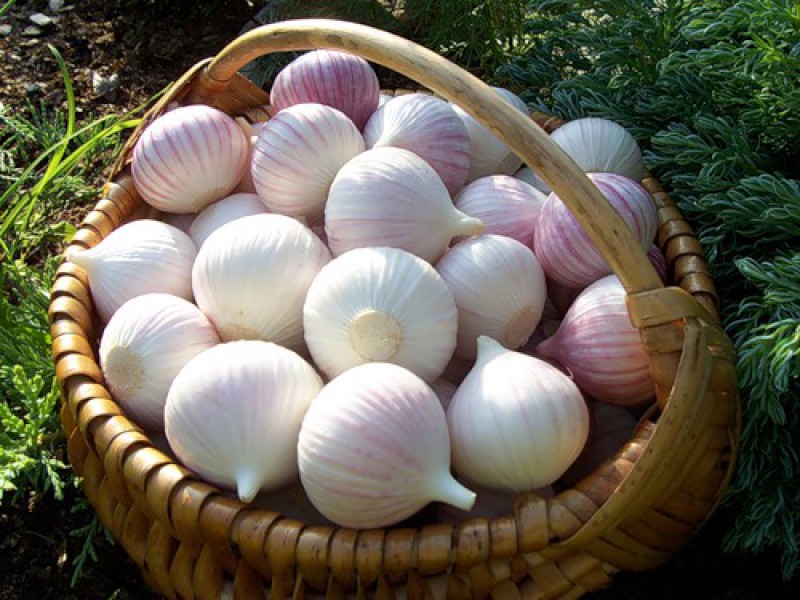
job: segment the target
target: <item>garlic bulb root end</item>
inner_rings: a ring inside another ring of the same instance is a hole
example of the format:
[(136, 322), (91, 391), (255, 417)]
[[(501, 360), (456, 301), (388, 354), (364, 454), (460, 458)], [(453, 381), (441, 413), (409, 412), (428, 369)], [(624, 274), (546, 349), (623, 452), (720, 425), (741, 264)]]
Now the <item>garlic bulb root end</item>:
[(403, 343), (403, 330), (394, 318), (385, 312), (374, 310), (366, 310), (355, 316), (350, 325), (350, 338), (354, 348), (367, 361), (387, 361), (396, 355)]
[(103, 365), (106, 377), (114, 382), (114, 386), (116, 391), (123, 394), (130, 393), (140, 388), (143, 383), (144, 373), (139, 357), (127, 348), (122, 346), (115, 346), (108, 352)]

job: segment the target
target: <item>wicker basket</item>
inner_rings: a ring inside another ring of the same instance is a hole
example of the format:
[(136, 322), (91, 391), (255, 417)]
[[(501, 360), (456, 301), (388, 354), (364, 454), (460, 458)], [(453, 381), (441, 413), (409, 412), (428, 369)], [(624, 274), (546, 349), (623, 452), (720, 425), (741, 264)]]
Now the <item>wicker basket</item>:
[(73, 469), (84, 478), (84, 489), (102, 522), (139, 566), (146, 581), (167, 598), (448, 598), (575, 598), (608, 585), (619, 570), (643, 571), (664, 562), (690, 538), (711, 514), (730, 479), (740, 428), (732, 346), (720, 328), (716, 310), (718, 301), (701, 249), (687, 223), (653, 177), (643, 182), (659, 209), (660, 221), (657, 242), (667, 258), (671, 287), (664, 287), (623, 222), (589, 180), (546, 135), (561, 121), (536, 114), (533, 123), (516, 110), (509, 110), (485, 84), (433, 53), (390, 34), (359, 25), (328, 20), (305, 20), (265, 25), (238, 38), (214, 58), (191, 67), (150, 112), (118, 158), (101, 199), (85, 219), (71, 244), (92, 247), (143, 206), (128, 171), (132, 147), (144, 127), (173, 103), (206, 103), (234, 115), (246, 115), (268, 103), (268, 95), (237, 72), (258, 55), (279, 51), (331, 48), (348, 51), (404, 74), (445, 99), (453, 100), (500, 136), (557, 191), (583, 225), (627, 289), (629, 310), (649, 355), (657, 400), (644, 416), (628, 444), (573, 488), (546, 499), (534, 493), (518, 494), (512, 514), (497, 519), (473, 519), (460, 525), (437, 523), (359, 531), (296, 521), (278, 513), (245, 505), (219, 489), (203, 482), (156, 448), (140, 428), (127, 419), (106, 388), (96, 358), (100, 326), (84, 271), (66, 261), (59, 267), (50, 305), (53, 356), (63, 395), (61, 413)]

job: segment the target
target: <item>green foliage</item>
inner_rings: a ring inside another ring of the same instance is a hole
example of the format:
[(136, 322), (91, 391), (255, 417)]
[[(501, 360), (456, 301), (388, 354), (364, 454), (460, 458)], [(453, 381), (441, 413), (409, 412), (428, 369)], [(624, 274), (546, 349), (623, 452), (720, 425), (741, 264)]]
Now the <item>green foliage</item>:
[(520, 92), (533, 105), (567, 118), (602, 115), (628, 127), (644, 147), (646, 164), (662, 181), (695, 229), (706, 252), (721, 296), (723, 324), (738, 350), (737, 373), (742, 400), (744, 425), (735, 477), (723, 506), (732, 519), (724, 544), (727, 551), (775, 552), (780, 555), (784, 576), (792, 576), (800, 565), (800, 412), (800, 186), (800, 4), (791, 0), (613, 0), (589, 2), (545, 0), (529, 3), (526, 30), (532, 42), (529, 54), (497, 70), (498, 81)]

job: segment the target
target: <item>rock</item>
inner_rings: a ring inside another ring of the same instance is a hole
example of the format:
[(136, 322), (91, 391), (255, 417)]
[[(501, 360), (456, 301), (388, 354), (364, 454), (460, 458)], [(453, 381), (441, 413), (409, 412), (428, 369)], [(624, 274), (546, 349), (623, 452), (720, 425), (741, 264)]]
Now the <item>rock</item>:
[(106, 76), (101, 75), (98, 71), (92, 71), (92, 87), (93, 91), (96, 96), (103, 96), (112, 92), (118, 88), (120, 84), (120, 77), (116, 72)]
[(30, 96), (33, 96), (41, 93), (45, 90), (46, 86), (45, 84), (39, 82), (35, 82), (27, 85), (25, 89), (26, 93)]
[(39, 27), (33, 26), (28, 26), (23, 30), (22, 35), (29, 37), (37, 37), (41, 35), (43, 31)]
[(12, 26), (9, 24), (0, 24), (0, 37), (5, 37), (9, 35), (12, 31)]
[(54, 19), (51, 17), (42, 13), (35, 13), (29, 16), (29, 20), (37, 26), (37, 27), (44, 28), (51, 26), (55, 23)]

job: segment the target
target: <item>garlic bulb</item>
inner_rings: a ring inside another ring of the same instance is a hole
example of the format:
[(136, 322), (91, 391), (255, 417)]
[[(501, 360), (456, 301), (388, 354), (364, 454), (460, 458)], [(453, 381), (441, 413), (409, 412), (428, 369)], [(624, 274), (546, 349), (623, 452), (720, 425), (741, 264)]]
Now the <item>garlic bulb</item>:
[(383, 147), (369, 150), (355, 157), (340, 170), (332, 184), (325, 209), (325, 227), (330, 249), (335, 256), (356, 248), (376, 246), (388, 246), (404, 249), (432, 263), (442, 255), (453, 237), (480, 233), (485, 227), (479, 220), (465, 215), (454, 207), (446, 188), (432, 167), (414, 153), (401, 148)]
[(146, 293), (155, 292), (168, 293), (188, 300), (192, 299), (191, 272), (197, 251), (190, 237), (175, 227), (153, 219), (140, 219), (123, 225), (113, 231), (96, 246), (85, 250), (73, 246), (67, 250), (66, 258), (86, 271), (89, 279), (91, 294), (101, 319), (106, 323), (115, 311), (127, 300)]
[(403, 148), (415, 153), (431, 165), (442, 180), (449, 193), (453, 195), (463, 186), (470, 167), (470, 140), (464, 123), (448, 102), (426, 94), (414, 93), (392, 98), (372, 114), (364, 129), (364, 138), (367, 148), (389, 146)]
[(223, 340), (254, 339), (271, 341), (297, 350), (303, 343), (302, 320), (303, 303), (312, 281), (319, 271), (331, 259), (328, 249), (309, 229), (290, 217), (273, 214), (261, 214), (243, 217), (222, 226), (211, 234), (198, 252), (192, 275), (192, 282), (197, 304), (214, 324)]
[(135, 185), (144, 200), (159, 210), (177, 213), (197, 213), (211, 203), (229, 194), (243, 177), (249, 154), (248, 139), (234, 119), (218, 109), (203, 105), (191, 105), (177, 108), (160, 116), (144, 130), (133, 150), (131, 169)]
[(270, 95), (273, 106), (279, 111), (293, 105), (310, 102), (322, 104), (338, 109), (350, 118), (361, 131), (370, 115), (377, 109), (379, 97), (379, 82), (377, 76), (367, 61), (357, 56), (334, 50), (321, 49), (305, 53), (294, 60), (279, 72), (274, 81)]
[(467, 510), (475, 502), (475, 494), (456, 481), (450, 473), (450, 442), (444, 412), (435, 394), (423, 380), (399, 366), (386, 363), (367, 363), (348, 370), (326, 385), (312, 404), (303, 422), (298, 441), (298, 461), (301, 481), (311, 501), (322, 514), (339, 525), (356, 528), (384, 527), (402, 521), (433, 501), (446, 502)]
[(547, 195), (553, 191), (549, 184), (545, 181), (532, 169), (526, 165), (523, 165), (514, 175), (514, 177), (523, 181), (534, 187), (546, 195)]
[[(465, 182), (469, 183), (481, 177), (496, 174), (512, 175), (522, 166), (522, 160), (514, 154), (508, 146), (504, 143), (492, 132), (481, 124), (465, 111), (453, 103), (454, 109), (463, 121), (467, 129), (470, 140), (470, 170)], [(515, 94), (503, 88), (493, 87), (507, 102), (527, 116), (529, 112), (525, 102)]]
[(478, 340), (478, 355), (475, 365), (458, 389), (447, 411), (447, 419), (451, 436), (454, 471), (471, 482), (494, 489), (516, 492), (549, 486), (559, 478), (579, 455), (587, 439), (589, 427), (589, 416), (583, 396), (575, 384), (555, 367), (528, 355), (508, 350), (490, 338), (482, 335)]
[(252, 175), (255, 189), (268, 209), (273, 212), (290, 216), (305, 216), (312, 223), (321, 221), (325, 203), (330, 185), (337, 173), (345, 163), (365, 149), (364, 140), (353, 122), (339, 110), (320, 104), (305, 103), (293, 105), (282, 110), (261, 129), (255, 145), (252, 161)]
[(189, 235), (199, 249), (211, 233), (223, 225), (242, 217), (265, 213), (268, 211), (256, 193), (235, 193), (210, 205), (197, 215), (189, 229)]
[[(537, 220), (534, 235), (534, 250), (549, 278), (566, 287), (581, 288), (612, 272), (610, 267), (582, 227), (561, 199), (554, 192), (548, 198)], [(628, 225), (645, 252), (654, 240), (658, 224), (657, 208), (648, 193), (640, 184), (625, 176), (611, 173), (591, 173), (587, 175)]]
[(638, 329), (632, 326), (625, 301), (625, 290), (616, 275), (609, 275), (600, 279), (582, 291), (571, 305), (558, 329), (553, 336), (540, 343), (535, 349), (535, 355), (554, 360), (570, 370), (577, 385), (589, 395), (601, 401), (624, 406), (638, 406), (654, 396), (654, 382), (650, 373), (648, 356), (642, 345)]
[(431, 265), (410, 253), (394, 248), (375, 247), (352, 250), (334, 259), (321, 270), (310, 287), (303, 310), (305, 339), (314, 361), (327, 376), (334, 377), (346, 370), (366, 362), (390, 362), (405, 367), (427, 381), (432, 381), (441, 374), (451, 357), (456, 343), (458, 319), (456, 306), (448, 287)]
[(112, 316), (103, 332), (99, 348), (99, 362), (106, 382), (115, 399), (133, 421), (146, 430), (163, 430), (163, 411), (170, 385), (182, 367), (192, 358), (202, 351), (219, 343), (219, 338), (213, 326), (196, 306), (183, 298), (161, 293), (152, 293), (136, 297), (124, 303)]
[(532, 251), (521, 243), (508, 237), (488, 234), (474, 237), (454, 245), (436, 264), (436, 268), (452, 292), (458, 309), (458, 342), (455, 353), (464, 358), (475, 358), (477, 336), (486, 335), (494, 338), (507, 347), (515, 349), (523, 345), (533, 332), (541, 317), (546, 298), (546, 285), (543, 271)]
[(322, 388), (322, 381), (310, 365), (290, 350), (269, 342), (247, 340), (220, 344), (204, 351), (188, 362), (178, 374), (169, 391), (165, 408), (165, 430), (170, 447), (184, 465), (212, 483), (234, 489), (241, 501), (250, 502), (260, 490), (278, 489), (297, 477), (297, 441), (302, 421), (310, 404)]
[(614, 173), (624, 175), (638, 182), (647, 174), (643, 163), (641, 151), (638, 144), (631, 134), (622, 126), (608, 119), (593, 117), (585, 117), (568, 122), (551, 133), (551, 140), (559, 145), (585, 172)]
[(547, 198), (543, 193), (527, 183), (507, 175), (494, 175), (480, 178), (465, 186), (454, 199), (456, 208), (469, 215), (480, 219), (486, 226), (485, 233), (502, 235), (512, 238), (531, 248), (534, 231), (535, 222)]

